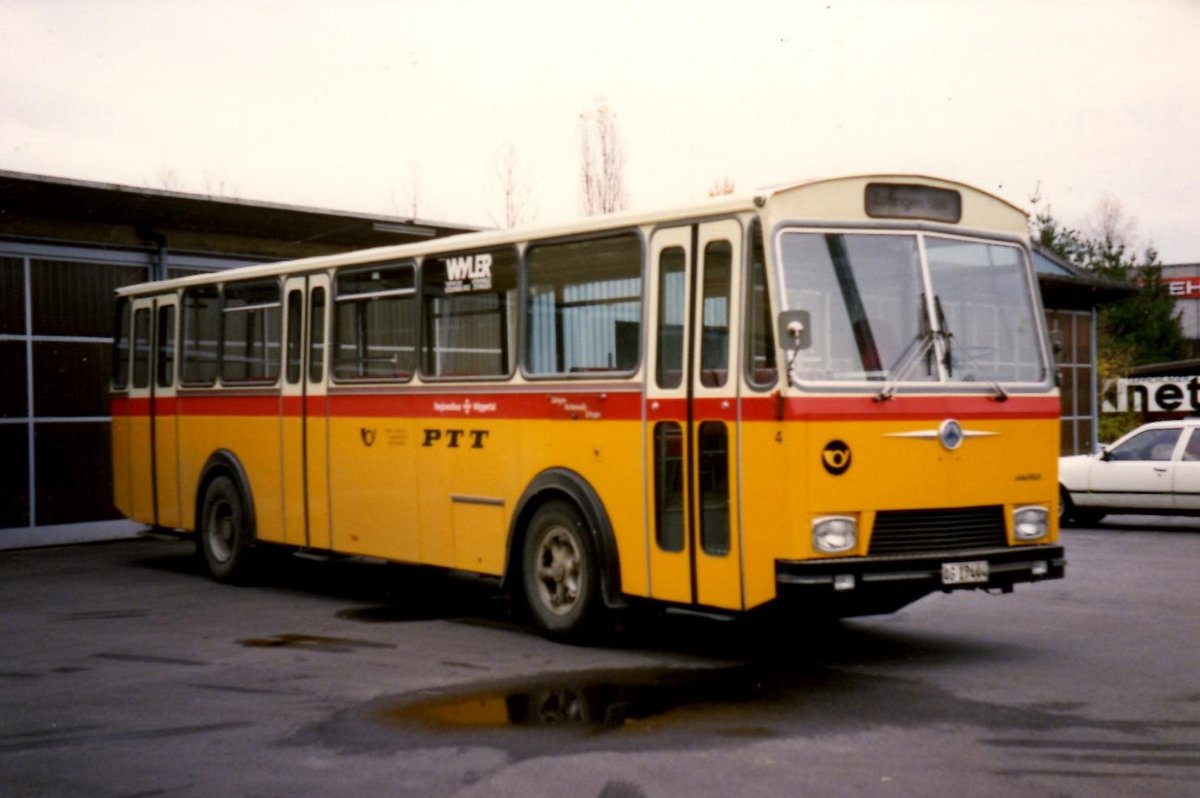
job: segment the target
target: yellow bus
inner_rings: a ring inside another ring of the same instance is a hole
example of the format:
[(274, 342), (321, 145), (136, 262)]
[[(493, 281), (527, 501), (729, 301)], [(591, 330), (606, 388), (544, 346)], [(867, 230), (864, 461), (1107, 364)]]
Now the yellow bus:
[(878, 175), (801, 182), (667, 212), (611, 215), (543, 229), (481, 233), (142, 284), (118, 290), (112, 404), (115, 505), (131, 519), (194, 535), (213, 578), (242, 580), (259, 545), (426, 565), (495, 577), (524, 600), (536, 625), (551, 637), (574, 638), (603, 626), (611, 611), (643, 600), (703, 611), (744, 612), (778, 601), (805, 615), (888, 613), (931, 592), (970, 589), (1010, 592), (1015, 584), (1063, 577), (1065, 565), (1056, 522), (1059, 403), (1022, 210), (990, 194), (958, 183), (918, 176)]

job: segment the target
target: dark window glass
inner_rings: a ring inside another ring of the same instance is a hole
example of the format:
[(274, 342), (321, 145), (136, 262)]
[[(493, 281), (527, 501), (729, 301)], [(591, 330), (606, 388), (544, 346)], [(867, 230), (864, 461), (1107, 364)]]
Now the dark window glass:
[(0, 257), (0, 334), (23, 335), (25, 331), (24, 263), (22, 259)]
[(515, 322), (518, 301), (516, 257), (512, 249), (431, 257), (424, 261), (422, 278), (423, 346), (422, 373), (428, 377), (457, 378), (504, 376), (510, 374), (514, 366)]
[(322, 287), (315, 287), (312, 291), (310, 297), (309, 370), (309, 381), (315, 383), (324, 382), (325, 322), (326, 288)]
[(377, 267), (338, 275), (334, 320), (334, 343), (333, 376), (337, 381), (370, 380), (408, 380), (415, 371), (417, 324), (415, 278), (415, 269), (412, 263)]
[(112, 388), (116, 390), (123, 390), (127, 388), (129, 383), (130, 357), (130, 339), (131, 305), (130, 300), (123, 298), (117, 302), (114, 334)]
[(112, 334), (112, 299), (114, 290), (119, 287), (145, 281), (149, 275), (144, 267), (114, 266), (109, 264), (42, 260), (32, 260), (31, 264), (33, 327), (34, 334), (43, 335), (100, 337), (105, 339)]
[(35, 424), (36, 476), (36, 512), (39, 526), (100, 520), (120, 517), (112, 504), (111, 432), (109, 424), (104, 422), (82, 422)]
[(724, 555), (730, 552), (728, 439), (726, 425), (718, 421), (706, 421), (699, 426), (699, 487), (701, 539), (702, 548), (707, 554)]
[(667, 389), (676, 388), (681, 384), (683, 363), (683, 334), (686, 300), (686, 255), (683, 247), (669, 247), (660, 252), (658, 280), (656, 379), (657, 387)]
[(5, 486), (0, 492), (0, 528), (25, 526), (29, 525), (29, 461), (28, 452), (29, 432), (26, 424), (0, 425), (0, 450), (3, 454), (0, 458), (0, 481)]
[[(27, 416), (27, 384), (26, 345), (24, 341), (0, 341), (0, 374), (6, 375), (0, 383), (0, 418), (23, 418)], [(2, 454), (0, 461), (9, 455)]]
[(227, 383), (274, 382), (280, 374), (280, 330), (281, 324), (279, 283), (274, 279), (241, 283), (226, 284), (224, 291), (221, 366), (221, 380)]
[(726, 384), (728, 376), (728, 361), (730, 280), (732, 268), (732, 249), (729, 241), (714, 241), (705, 245), (703, 271), (702, 334), (700, 361), (700, 383), (706, 387), (720, 387)]
[(158, 308), (158, 318), (156, 380), (159, 387), (171, 387), (174, 383), (175, 343), (175, 305), (167, 305)]
[(151, 312), (148, 307), (137, 309), (134, 314), (133, 351), (133, 374), (132, 387), (138, 389), (147, 388), (150, 384), (151, 350)]
[(639, 357), (642, 305), (641, 247), (637, 234), (628, 234), (602, 239), (531, 247), (527, 259), (527, 335), (526, 370), (533, 375), (550, 376), (584, 373), (629, 372), (636, 368)]
[(772, 387), (777, 381), (777, 377), (774, 332), (771, 316), (765, 264), (764, 250), (760, 225), (756, 219), (751, 229), (750, 273), (747, 293), (746, 326), (746, 379), (750, 385), (760, 387)]
[(40, 417), (109, 416), (106, 388), (111, 370), (111, 348), (106, 342), (36, 341), (33, 345), (34, 397), (34, 415)]
[(182, 370), (181, 381), (184, 385), (203, 386), (212, 385), (216, 382), (221, 318), (218, 288), (214, 286), (205, 286), (186, 290), (183, 295), (182, 310)]
[(654, 428), (654, 485), (656, 542), (660, 549), (667, 551), (682, 551), (684, 547), (684, 486), (683, 437), (680, 423), (667, 421), (657, 423)]
[(295, 384), (300, 381), (302, 372), (303, 330), (302, 316), (303, 304), (303, 292), (299, 290), (289, 290), (287, 298), (287, 333), (286, 380), (288, 384)]

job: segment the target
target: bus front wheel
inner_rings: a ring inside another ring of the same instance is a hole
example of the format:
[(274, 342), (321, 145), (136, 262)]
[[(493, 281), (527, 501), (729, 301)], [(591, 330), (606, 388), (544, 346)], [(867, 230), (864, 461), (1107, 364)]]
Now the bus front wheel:
[(219, 475), (210, 482), (205, 491), (200, 520), (199, 545), (208, 570), (215, 581), (231, 583), (241, 581), (249, 574), (252, 543), (252, 532), (248, 527), (244, 504), (240, 491), (232, 479), (224, 475)]
[(537, 626), (549, 637), (565, 640), (583, 640), (593, 630), (602, 609), (597, 559), (593, 543), (582, 516), (574, 506), (564, 501), (552, 501), (539, 508), (532, 517), (524, 542), (522, 578), (526, 603)]

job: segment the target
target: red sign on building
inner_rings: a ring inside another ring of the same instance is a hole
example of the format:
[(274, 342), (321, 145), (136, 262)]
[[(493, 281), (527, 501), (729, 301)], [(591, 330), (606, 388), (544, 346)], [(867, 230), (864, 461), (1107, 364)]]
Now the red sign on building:
[(1172, 297), (1178, 299), (1200, 299), (1200, 276), (1195, 277), (1173, 277), (1165, 278), (1164, 280)]

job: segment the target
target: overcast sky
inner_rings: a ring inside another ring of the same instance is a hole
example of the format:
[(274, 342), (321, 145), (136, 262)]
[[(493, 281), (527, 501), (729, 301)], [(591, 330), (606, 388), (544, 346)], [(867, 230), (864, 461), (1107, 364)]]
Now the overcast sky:
[(742, 191), (795, 179), (877, 171), (927, 173), (973, 183), (1028, 209), (1036, 189), (1063, 222), (1082, 228), (1098, 202), (1115, 199), (1137, 223), (1137, 245), (1155, 244), (1165, 262), (1200, 262), (1200, 0), (870, 0), (555, 2), (212, 0), (0, 0), (0, 169), (372, 213), (419, 217), (483, 225), (504, 219), (495, 173), (499, 151), (510, 141), (519, 157), (538, 222), (555, 222), (578, 215), (579, 114), (603, 95), (618, 118), (632, 208), (647, 209), (699, 200), (723, 177)]

